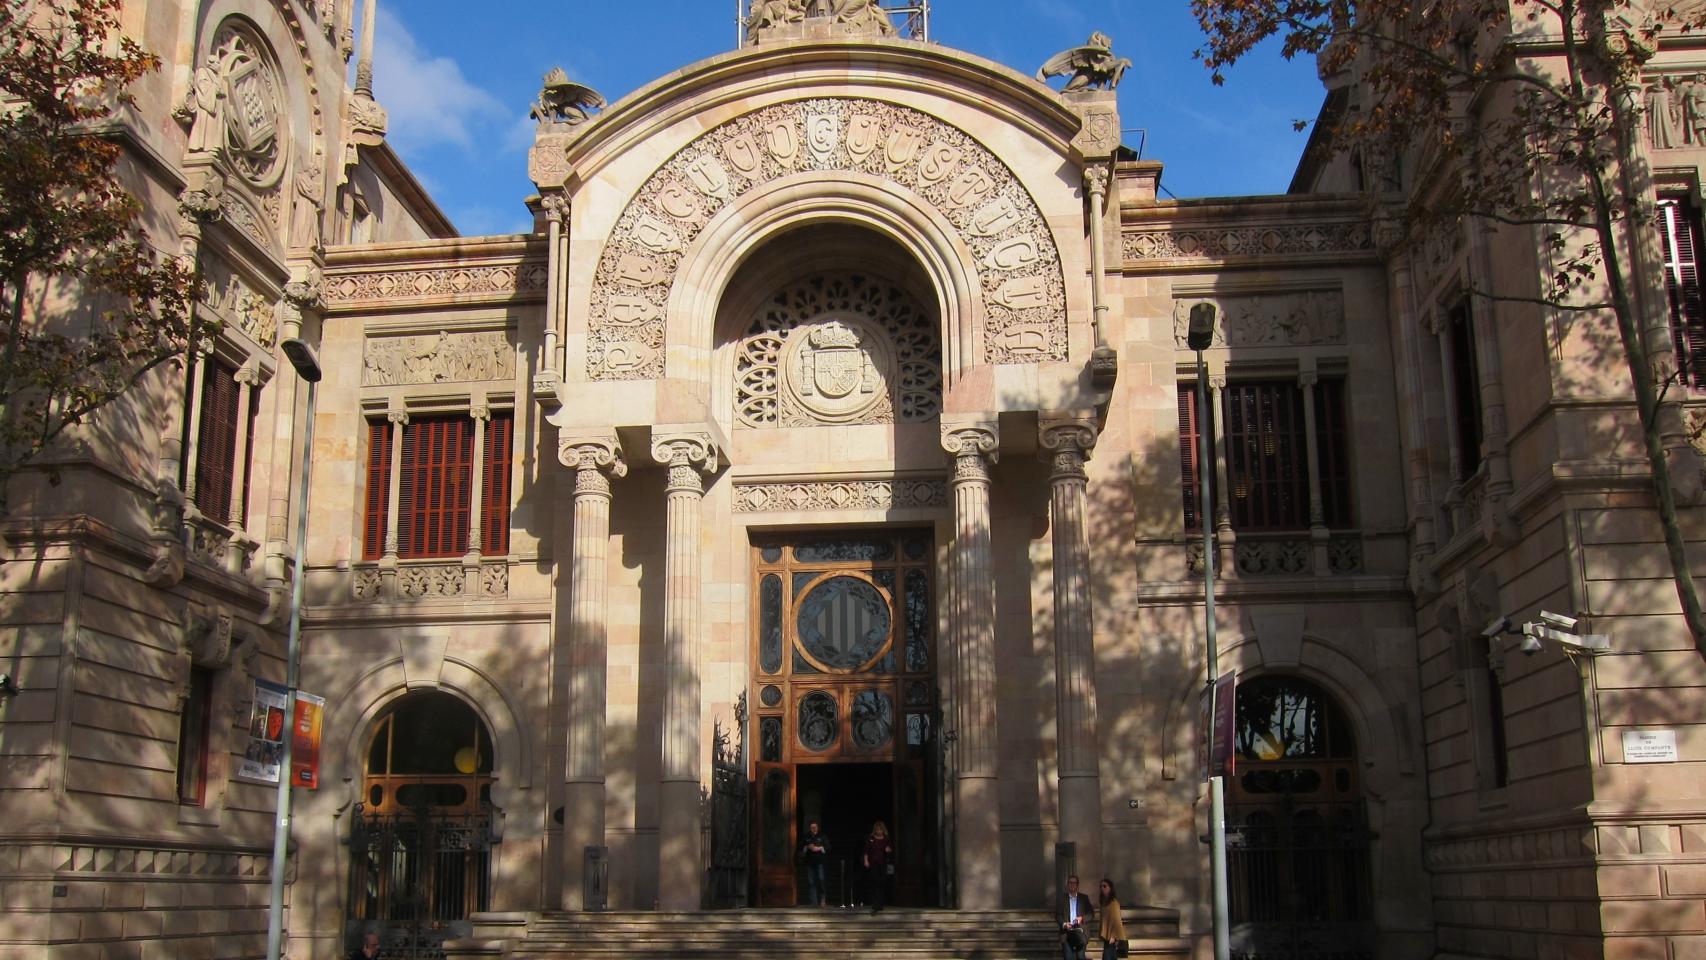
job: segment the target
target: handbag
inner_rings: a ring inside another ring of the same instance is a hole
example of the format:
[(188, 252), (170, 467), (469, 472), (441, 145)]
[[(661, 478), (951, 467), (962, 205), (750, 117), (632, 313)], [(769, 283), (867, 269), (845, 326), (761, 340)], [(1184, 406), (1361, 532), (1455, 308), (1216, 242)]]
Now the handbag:
[(1082, 927), (1072, 927), (1067, 932), (1066, 937), (1067, 943), (1074, 951), (1080, 951), (1085, 949), (1088, 942), (1088, 938), (1087, 934)]
[(1116, 942), (1117, 944), (1116, 950), (1119, 957), (1130, 957), (1130, 944), (1128, 939), (1121, 939)]

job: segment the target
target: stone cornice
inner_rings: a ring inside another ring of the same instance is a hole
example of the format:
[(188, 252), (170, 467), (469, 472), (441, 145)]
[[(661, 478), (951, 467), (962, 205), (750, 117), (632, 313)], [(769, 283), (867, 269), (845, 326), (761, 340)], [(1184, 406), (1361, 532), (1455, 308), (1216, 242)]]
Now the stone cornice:
[(543, 302), (546, 291), (547, 268), (544, 238), (519, 235), (487, 238), (456, 238), (432, 241), (337, 248), (328, 251), (323, 288), (326, 314), (367, 313), (452, 306)]
[(1126, 273), (1152, 273), (1179, 270), (1199, 271), (1206, 267), (1332, 264), (1337, 265), (1376, 265), (1381, 262), (1371, 220), (1361, 198), (1334, 196), (1304, 197), (1280, 196), (1228, 198), (1121, 204), (1121, 266)]

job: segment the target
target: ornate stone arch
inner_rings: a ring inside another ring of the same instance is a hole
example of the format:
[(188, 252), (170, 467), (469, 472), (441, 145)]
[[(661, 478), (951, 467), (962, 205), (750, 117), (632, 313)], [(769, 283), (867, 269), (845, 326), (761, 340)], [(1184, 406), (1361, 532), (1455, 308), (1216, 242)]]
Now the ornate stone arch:
[(590, 295), (585, 370), (590, 380), (705, 378), (717, 297), (742, 257), (775, 230), (802, 222), (802, 215), (859, 222), (889, 235), (921, 260), (943, 296), (944, 349), (949, 381), (972, 364), (1066, 360), (1067, 328), (1065, 282), (1059, 249), (1036, 201), (1005, 163), (969, 134), (921, 110), (866, 98), (840, 97), (781, 102), (730, 120), (689, 142), (648, 178), (620, 216), (597, 264)]

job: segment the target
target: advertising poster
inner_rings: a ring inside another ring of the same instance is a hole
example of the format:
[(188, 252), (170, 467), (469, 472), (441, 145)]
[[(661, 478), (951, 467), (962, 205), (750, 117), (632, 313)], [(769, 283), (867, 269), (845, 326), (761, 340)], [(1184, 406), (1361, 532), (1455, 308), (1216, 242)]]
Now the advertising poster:
[(295, 786), (310, 789), (317, 789), (325, 698), (297, 691), (293, 723), (292, 768), (292, 782)]
[(277, 783), (283, 752), (283, 737), (285, 726), (285, 708), (288, 696), (288, 689), (280, 685), (257, 679), (254, 686), (247, 745), (237, 773), (238, 778), (263, 783)]

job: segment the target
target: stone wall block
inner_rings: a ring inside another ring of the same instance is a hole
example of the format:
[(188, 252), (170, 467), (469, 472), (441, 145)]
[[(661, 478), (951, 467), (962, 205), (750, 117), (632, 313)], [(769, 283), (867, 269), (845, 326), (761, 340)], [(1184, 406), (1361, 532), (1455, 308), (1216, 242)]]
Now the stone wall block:
[(1706, 865), (1678, 865), (1662, 867), (1664, 895), (1671, 897), (1706, 897)]
[(1706, 930), (1706, 907), (1699, 901), (1651, 900), (1602, 902), (1599, 909), (1602, 929), (1607, 934), (1627, 932), (1698, 932)]

